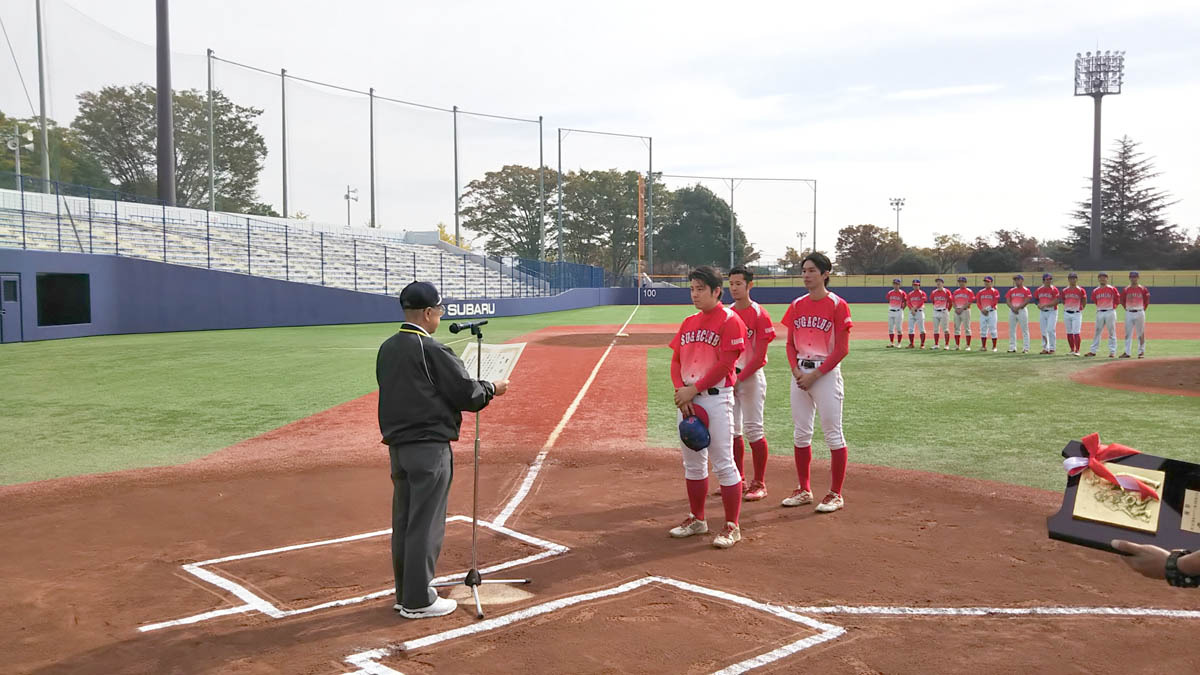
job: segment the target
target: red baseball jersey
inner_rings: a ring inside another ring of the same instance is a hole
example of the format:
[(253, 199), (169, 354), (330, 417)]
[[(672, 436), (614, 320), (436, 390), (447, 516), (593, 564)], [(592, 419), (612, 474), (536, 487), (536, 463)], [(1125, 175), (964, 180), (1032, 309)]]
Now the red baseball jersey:
[(930, 300), (936, 309), (940, 309), (944, 310), (950, 307), (952, 295), (949, 289), (944, 288), (935, 288), (930, 295)]
[(1128, 310), (1140, 310), (1145, 308), (1148, 304), (1150, 294), (1148, 290), (1145, 286), (1138, 285), (1138, 286), (1128, 286), (1123, 293), (1124, 306)]
[(1100, 310), (1113, 309), (1120, 303), (1120, 290), (1113, 286), (1098, 286), (1092, 292), (1092, 301)]
[(893, 289), (888, 292), (886, 297), (890, 309), (900, 309), (906, 306), (908, 294), (902, 290), (898, 289)]
[(837, 335), (853, 326), (849, 308), (846, 302), (831, 291), (824, 299), (814, 300), (807, 294), (797, 299), (790, 304), (783, 318), (783, 323), (788, 329), (788, 337), (800, 359), (824, 359), (833, 352)]
[(1081, 310), (1087, 301), (1086, 289), (1078, 286), (1074, 287), (1069, 286), (1062, 289), (1063, 304), (1067, 310), (1076, 311)]
[(1041, 286), (1034, 290), (1034, 296), (1039, 307), (1049, 308), (1054, 306), (1061, 298), (1061, 293), (1059, 289), (1053, 285), (1049, 287)]
[(1001, 296), (998, 290), (994, 287), (989, 288), (985, 287), (976, 294), (978, 305), (980, 309), (994, 309), (998, 306)]
[[(733, 311), (718, 303), (716, 307), (706, 312), (698, 312), (686, 318), (669, 346), (679, 353), (682, 377), (685, 385), (693, 384), (701, 379), (720, 359), (721, 352), (729, 351), (744, 352), (746, 344), (746, 327)], [(735, 372), (732, 364), (721, 386), (733, 386)]]
[(970, 288), (956, 288), (952, 293), (954, 307), (959, 308), (967, 308), (975, 301), (976, 295)]
[(1015, 309), (1021, 309), (1033, 298), (1031, 290), (1027, 287), (1014, 287), (1008, 290), (1005, 296), (1006, 301), (1010, 303)]
[(764, 353), (768, 343), (775, 339), (776, 331), (773, 322), (765, 308), (753, 301), (746, 309), (740, 309), (735, 306), (731, 307), (732, 311), (741, 319), (746, 329), (746, 347), (736, 362), (736, 368), (744, 368), (753, 354)]
[(908, 305), (910, 309), (917, 310), (922, 309), (928, 297), (924, 291), (918, 288), (908, 293)]

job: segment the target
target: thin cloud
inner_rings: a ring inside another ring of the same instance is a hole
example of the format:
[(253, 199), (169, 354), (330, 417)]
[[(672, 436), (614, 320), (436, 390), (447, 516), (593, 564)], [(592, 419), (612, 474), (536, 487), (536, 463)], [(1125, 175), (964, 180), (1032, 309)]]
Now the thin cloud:
[(1004, 88), (1002, 84), (982, 84), (978, 85), (966, 85), (932, 88), (902, 90), (888, 94), (884, 97), (889, 100), (927, 100), (976, 95), (992, 93)]

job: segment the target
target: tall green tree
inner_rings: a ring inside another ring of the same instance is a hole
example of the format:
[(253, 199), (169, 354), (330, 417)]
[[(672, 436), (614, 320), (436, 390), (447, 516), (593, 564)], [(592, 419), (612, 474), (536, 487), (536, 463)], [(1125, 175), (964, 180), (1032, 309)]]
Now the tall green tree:
[(614, 170), (590, 171), (582, 170), (564, 175), (563, 202), (563, 230), (565, 255), (569, 261), (603, 266), (613, 277), (627, 274), (631, 263), (636, 260), (638, 228), (638, 173), (634, 171), (621, 172)]
[(944, 235), (935, 233), (934, 239), (935, 245), (929, 253), (937, 267), (937, 272), (946, 273), (954, 273), (958, 266), (967, 260), (973, 251), (970, 245), (964, 241), (961, 235), (955, 234)]
[[(728, 203), (705, 186), (697, 184), (672, 191), (666, 201), (665, 215), (656, 244), (656, 256), (664, 261), (670, 261), (689, 267), (708, 264), (723, 269), (728, 267), (730, 258), (730, 227), (731, 211)], [(735, 213), (733, 217), (733, 245), (735, 265), (756, 262), (762, 256), (748, 241)]]
[[(468, 183), (462, 197), (464, 207), (462, 211), (464, 227), (486, 238), (485, 250), (491, 255), (513, 255), (525, 258), (537, 259), (542, 251), (540, 236), (545, 238), (545, 245), (548, 251), (556, 247), (553, 200), (557, 172), (545, 169), (545, 201), (539, 206), (539, 174), (536, 168), (517, 165), (506, 165), (499, 170), (485, 173), (484, 177)], [(547, 216), (545, 223), (539, 223), (543, 207)]]
[(885, 272), (889, 264), (898, 259), (905, 249), (900, 237), (892, 230), (869, 224), (843, 227), (839, 232), (836, 245), (837, 261), (842, 270), (848, 274), (879, 274)]
[[(157, 195), (157, 159), (156, 88), (145, 83), (128, 86), (111, 86), (78, 95), (80, 109), (73, 126), (121, 190), (145, 196)], [(263, 110), (233, 103), (222, 92), (214, 91), (213, 116), (214, 140), (213, 144), (216, 202), (218, 210), (267, 215), (275, 215), (271, 207), (258, 201), (256, 189), (266, 153), (266, 143), (255, 122)], [(206, 93), (192, 89), (175, 92), (173, 96), (177, 203), (202, 209), (208, 206), (209, 180), (208, 102)]]
[[(55, 121), (47, 119), (47, 134), (49, 143), (50, 175), (52, 180), (95, 188), (114, 189), (108, 174), (75, 129), (68, 127), (61, 127)], [(38, 178), (42, 177), (42, 153), (40, 147), (41, 139), (38, 118), (10, 118), (0, 112), (0, 147), (0, 171), (13, 172), (15, 168), (15, 158), (12, 151), (8, 151), (4, 142), (11, 138), (17, 127), (22, 135), (29, 130), (34, 131), (33, 150), (21, 149), (21, 174)], [(21, 146), (29, 142), (22, 138)]]
[[(1166, 222), (1165, 210), (1175, 203), (1168, 193), (1153, 186), (1150, 182), (1162, 175), (1155, 171), (1152, 160), (1137, 148), (1140, 144), (1125, 136), (1115, 142), (1113, 155), (1104, 159), (1101, 174), (1101, 227), (1103, 234), (1101, 257), (1109, 264), (1122, 263), (1140, 266), (1161, 263), (1173, 255), (1184, 239), (1175, 225)], [(1074, 263), (1081, 265), (1089, 262), (1091, 229), (1091, 199), (1080, 202), (1072, 217), (1079, 224), (1072, 227), (1067, 242), (1074, 254)], [(1091, 187), (1089, 178), (1087, 187), (1089, 196)]]

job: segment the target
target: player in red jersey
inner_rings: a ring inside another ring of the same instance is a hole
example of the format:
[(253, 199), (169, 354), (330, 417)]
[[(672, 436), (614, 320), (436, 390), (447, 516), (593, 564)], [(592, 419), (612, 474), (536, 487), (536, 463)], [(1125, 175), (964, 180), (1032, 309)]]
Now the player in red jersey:
[(1058, 314), (1058, 306), (1062, 297), (1059, 289), (1053, 285), (1053, 274), (1044, 272), (1042, 279), (1044, 284), (1033, 291), (1035, 301), (1039, 309), (1039, 325), (1041, 333), (1042, 345), (1041, 354), (1054, 354), (1056, 349), (1056, 333)]
[(921, 281), (913, 278), (912, 285), (912, 290), (908, 292), (907, 301), (909, 313), (909, 343), (908, 348), (914, 348), (914, 331), (919, 324), (920, 344), (920, 350), (925, 348), (926, 336), (924, 318), (924, 306), (928, 298), (926, 293), (921, 288)]
[(1087, 295), (1086, 290), (1078, 285), (1078, 274), (1073, 271), (1068, 274), (1068, 286), (1062, 289), (1062, 300), (1064, 308), (1064, 322), (1071, 356), (1080, 357), (1081, 339), (1082, 312), (1087, 303)]
[(1120, 303), (1120, 291), (1116, 287), (1109, 285), (1107, 272), (1098, 272), (1097, 277), (1099, 284), (1092, 292), (1092, 303), (1096, 305), (1096, 316), (1093, 342), (1089, 351), (1084, 357), (1094, 357), (1099, 346), (1102, 335), (1106, 332), (1109, 345), (1109, 358), (1115, 358), (1117, 345), (1116, 332), (1116, 308)]
[(1001, 297), (999, 290), (994, 287), (994, 278), (989, 275), (984, 277), (985, 287), (976, 294), (976, 301), (981, 313), (980, 320), (980, 334), (982, 351), (987, 352), (987, 338), (990, 337), (992, 341), (992, 352), (997, 352), (998, 326), (998, 307)]
[(690, 273), (691, 298), (698, 312), (686, 318), (670, 343), (673, 353), (671, 375), (675, 390), (674, 401), (680, 412), (679, 419), (692, 414), (694, 407), (702, 407), (707, 414), (710, 446), (697, 452), (681, 444), (688, 499), (691, 511), (680, 525), (670, 530), (670, 537), (682, 538), (709, 532), (704, 507), (708, 484), (708, 465), (710, 457), (721, 488), (725, 519), (722, 531), (712, 542), (717, 548), (730, 548), (741, 539), (739, 523), (742, 478), (733, 460), (732, 451), (733, 429), (733, 391), (736, 363), (745, 349), (746, 328), (736, 314), (721, 303), (722, 278), (711, 266), (700, 266)]
[(939, 335), (944, 333), (945, 341), (945, 349), (949, 349), (950, 330), (949, 325), (950, 310), (952, 299), (952, 293), (944, 287), (944, 279), (938, 276), (935, 280), (936, 288), (930, 293), (930, 302), (934, 305), (933, 324), (934, 351), (939, 349)]
[[(766, 377), (763, 368), (767, 362), (768, 344), (776, 338), (775, 327), (766, 309), (750, 298), (750, 292), (754, 285), (752, 272), (744, 267), (734, 267), (729, 274), (730, 293), (734, 301), (732, 309), (746, 327), (746, 349), (738, 360), (736, 368), (737, 380), (734, 389), (733, 417), (734, 421), (733, 454), (734, 462), (743, 478), (744, 500), (757, 501), (766, 497), (765, 472), (769, 451), (763, 426), (766, 389)], [(744, 468), (744, 441), (749, 441), (752, 452), (753, 480), (746, 484)]]
[(1005, 299), (1010, 311), (1010, 342), (1008, 352), (1012, 353), (1016, 352), (1018, 332), (1023, 340), (1023, 353), (1028, 353), (1030, 346), (1030, 337), (1028, 319), (1027, 306), (1032, 299), (1032, 293), (1030, 289), (1024, 286), (1024, 278), (1022, 274), (1013, 275), (1014, 286), (1005, 295)]
[(888, 306), (888, 333), (889, 339), (888, 348), (900, 348), (902, 341), (902, 325), (904, 312), (907, 307), (907, 293), (901, 289), (901, 279), (895, 277), (892, 283), (893, 287), (886, 295)]
[(832, 266), (828, 258), (820, 253), (812, 253), (803, 260), (803, 278), (808, 293), (790, 303), (782, 321), (788, 330), (787, 353), (792, 372), (791, 403), (794, 425), (794, 455), (799, 484), (790, 496), (782, 501), (782, 506), (791, 507), (812, 503), (810, 468), (812, 456), (811, 443), (814, 425), (814, 412), (819, 412), (826, 442), (831, 452), (831, 489), (815, 509), (826, 514), (844, 507), (842, 492), (848, 461), (848, 452), (842, 431), (842, 414), (844, 391), (840, 363), (849, 351), (849, 331), (853, 325), (846, 302), (826, 288)]
[(1150, 302), (1150, 294), (1147, 288), (1139, 283), (1139, 273), (1132, 270), (1129, 274), (1130, 285), (1123, 292), (1121, 298), (1121, 304), (1125, 309), (1125, 348), (1121, 358), (1131, 358), (1132, 337), (1136, 332), (1138, 336), (1138, 358), (1145, 358), (1145, 323), (1146, 311)]
[(959, 350), (961, 343), (961, 333), (965, 326), (966, 342), (966, 351), (971, 351), (971, 307), (976, 297), (974, 292), (967, 287), (967, 278), (960, 275), (957, 279), (958, 287), (952, 293), (952, 300), (954, 311), (955, 350)]

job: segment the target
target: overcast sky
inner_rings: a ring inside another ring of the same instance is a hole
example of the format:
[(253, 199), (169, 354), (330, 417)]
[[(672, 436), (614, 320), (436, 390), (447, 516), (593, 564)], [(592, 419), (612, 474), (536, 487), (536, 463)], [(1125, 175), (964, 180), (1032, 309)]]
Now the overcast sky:
[[(889, 197), (905, 197), (899, 230), (908, 244), (931, 245), (934, 233), (961, 233), (969, 239), (1006, 227), (1047, 239), (1063, 237), (1075, 201), (1088, 197), (1092, 132), (1092, 100), (1072, 95), (1073, 58), (1078, 50), (1121, 49), (1128, 52), (1124, 93), (1104, 99), (1104, 148), (1124, 134), (1140, 142), (1162, 175), (1155, 182), (1178, 199), (1169, 219), (1195, 234), (1200, 223), (1200, 4), (1192, 0), (1029, 2), (1020, 0), (815, 3), (605, 2), (447, 2), (174, 0), (171, 10), (176, 88), (205, 87), (205, 48), (222, 58), (409, 101), (533, 119), (545, 116), (545, 161), (554, 167), (558, 126), (652, 136), (656, 172), (817, 179), (817, 245), (831, 251), (839, 228), (860, 222), (895, 227)], [(65, 123), (75, 115), (74, 94), (106, 84), (154, 81), (154, 14), (151, 0), (46, 0), (51, 115)], [(365, 98), (288, 82), (289, 207), (324, 221), (345, 222), (345, 186), (358, 187), (362, 201), (352, 204), (355, 225), (368, 218), (368, 108)], [(451, 115), (380, 102), (376, 105), (378, 219), (388, 229), (430, 229), (438, 220), (453, 224)], [(812, 238), (813, 190), (805, 183), (742, 183), (735, 191), (735, 209), (752, 242), (771, 258)], [(462, 184), (504, 163), (537, 164), (537, 125), (459, 116)], [(263, 108), (262, 128), (271, 149), (262, 180), (262, 198), (280, 207), (279, 80), (218, 62), (214, 79), (234, 101)], [(647, 147), (641, 140), (569, 134), (562, 144), (564, 169), (647, 169)], [(37, 100), (32, 0), (4, 0), (0, 10), (35, 105)], [(0, 110), (25, 116), (30, 110), (9, 55), (0, 53)], [(728, 184), (704, 182), (728, 199)]]

